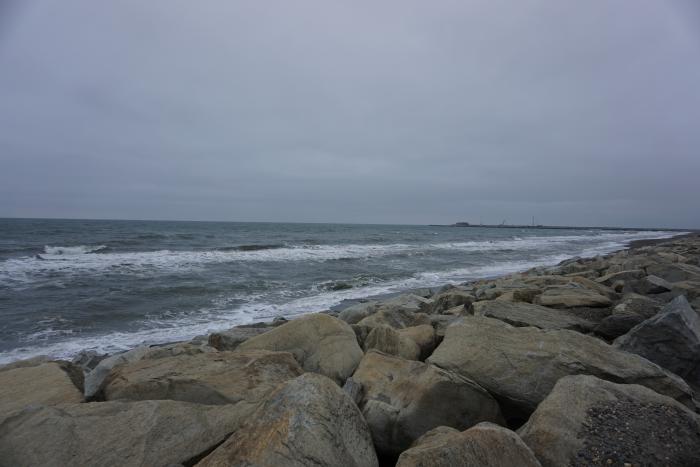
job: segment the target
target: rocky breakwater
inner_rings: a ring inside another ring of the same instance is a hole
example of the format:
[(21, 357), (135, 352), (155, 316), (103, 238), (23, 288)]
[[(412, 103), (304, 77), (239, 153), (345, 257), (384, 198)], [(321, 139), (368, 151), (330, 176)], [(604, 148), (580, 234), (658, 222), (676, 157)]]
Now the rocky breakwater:
[(695, 398), (700, 382), (700, 238), (696, 234), (589, 259), (571, 259), (553, 267), (543, 267), (499, 278), (363, 301), (338, 312), (313, 313), (297, 319), (241, 326), (186, 342), (139, 348), (110, 357), (84, 353), (71, 362), (37, 358), (0, 367), (0, 466), (390, 466), (439, 466), (700, 465), (700, 423)]

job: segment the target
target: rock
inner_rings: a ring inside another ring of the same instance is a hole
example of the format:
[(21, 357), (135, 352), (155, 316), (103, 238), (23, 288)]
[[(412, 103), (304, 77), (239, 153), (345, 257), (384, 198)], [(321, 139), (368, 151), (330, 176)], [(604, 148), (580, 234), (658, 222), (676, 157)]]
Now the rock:
[(700, 280), (700, 267), (690, 264), (675, 263), (671, 264), (653, 264), (647, 267), (647, 274), (659, 277), (671, 283), (692, 280)]
[(370, 351), (364, 356), (352, 379), (363, 386), (364, 394), (360, 407), (372, 433), (372, 437), (379, 452), (388, 456), (395, 456), (409, 447), (411, 443), (426, 432), (438, 426), (444, 425), (462, 430), (482, 421), (502, 422), (499, 406), (486, 390), (467, 378), (429, 364), (406, 360), (374, 351)]
[(367, 337), (373, 328), (373, 327), (361, 325), (353, 324), (351, 327), (355, 333), (357, 339), (358, 345), (362, 348), (364, 348), (364, 343)]
[(240, 429), (236, 430), (227, 440), (199, 463), (197, 467), (236, 466), (345, 466), (370, 467), (378, 465), (368, 427), (357, 407), (343, 391), (329, 379), (323, 376), (308, 373), (284, 384), (268, 398)]
[(433, 304), (433, 300), (424, 298), (414, 294), (403, 294), (396, 296), (384, 301), (380, 302), (379, 310), (392, 311), (397, 310), (415, 313), (429, 311)]
[(252, 405), (263, 399), (279, 385), (304, 373), (290, 353), (259, 350), (253, 350), (242, 352), (220, 352), (155, 359), (148, 359), (122, 365), (113, 369), (104, 382), (102, 392), (106, 400), (156, 400), (167, 399), (211, 405), (243, 403)]
[(631, 312), (618, 312), (606, 317), (595, 327), (594, 332), (599, 335), (609, 340), (612, 340), (626, 333), (635, 326), (645, 320), (644, 316)]
[(351, 377), (346, 380), (346, 381), (342, 388), (343, 390), (357, 406), (360, 404), (362, 400), (364, 392), (362, 385), (357, 382)]
[(500, 301), (523, 302), (528, 303), (532, 303), (535, 297), (541, 293), (541, 290), (538, 288), (532, 288), (524, 287), (511, 290), (503, 294), (496, 298), (496, 300)]
[(569, 329), (581, 331), (588, 331), (595, 327), (593, 323), (578, 317), (564, 310), (558, 310), (532, 304), (519, 302), (514, 303), (495, 300), (475, 302), (473, 306), (474, 315), (495, 318), (517, 327), (534, 326), (543, 329)]
[(433, 297), (433, 304), (431, 309), (431, 313), (440, 313), (458, 306), (464, 306), (467, 308), (477, 299), (469, 292), (457, 288), (453, 288), (440, 293)]
[(612, 289), (606, 285), (600, 283), (594, 280), (591, 280), (584, 277), (577, 276), (573, 276), (569, 279), (571, 280), (570, 284), (577, 285), (603, 296), (613, 299), (619, 298), (618, 297), (617, 293)]
[(371, 349), (375, 349), (388, 354), (398, 356), (405, 359), (412, 360), (418, 360), (421, 354), (421, 349), (413, 340), (400, 334), (399, 332), (388, 326), (375, 326), (369, 333), (364, 343), (364, 350), (367, 351)]
[[(65, 369), (72, 365), (67, 362), (48, 362), (32, 366), (24, 366), (18, 365), (12, 368), (0, 372), (0, 419), (15, 411), (21, 410), (27, 406), (40, 404), (50, 406), (68, 403), (78, 403), (84, 401), (81, 389), (76, 385), (71, 377), (70, 371)], [(30, 365), (29, 361), (24, 364)]]
[(679, 295), (684, 295), (690, 300), (694, 300), (700, 297), (700, 281), (680, 281), (672, 284), (673, 286), (672, 293)]
[(214, 351), (216, 350), (206, 345), (198, 345), (187, 342), (181, 342), (151, 347), (147, 346), (141, 346), (126, 352), (116, 354), (101, 360), (94, 369), (85, 375), (85, 384), (84, 386), (85, 396), (89, 401), (95, 398), (104, 380), (109, 374), (112, 369), (120, 365), (138, 361), (144, 359), (155, 359), (181, 355), (189, 355)]
[(673, 289), (673, 285), (661, 278), (653, 275), (649, 275), (630, 286), (631, 290), (645, 295), (654, 294), (658, 294), (671, 291)]
[(540, 467), (540, 464), (531, 450), (520, 438), (517, 434), (510, 430), (488, 422), (483, 422), (463, 432), (443, 427), (436, 428), (417, 440), (409, 450), (402, 452), (396, 467), (468, 467), (472, 466), (489, 467)]
[(91, 466), (165, 466), (171, 464), (192, 464), (202, 454), (224, 440), (239, 425), (240, 417), (235, 406), (209, 406), (172, 401), (154, 401), (128, 402), (115, 401), (65, 405), (58, 407), (33, 406), (0, 422), (0, 464), (10, 466), (36, 467)]
[(430, 324), (431, 319), (427, 314), (408, 311), (400, 309), (392, 310), (381, 310), (361, 320), (358, 325), (374, 327), (379, 326), (389, 326), (398, 329), (426, 324)]
[(42, 364), (52, 362), (51, 358), (45, 355), (40, 355), (32, 358), (15, 361), (4, 365), (0, 365), (0, 372), (14, 369), (18, 368), (22, 368), (38, 366)]
[(435, 329), (430, 325), (425, 324), (406, 328), (398, 330), (399, 334), (412, 340), (417, 344), (420, 350), (419, 360), (423, 360), (429, 356), (434, 350), (437, 344)]
[(617, 304), (613, 310), (612, 315), (605, 317), (594, 330), (595, 333), (607, 339), (612, 340), (626, 333), (636, 325), (656, 314), (660, 307), (656, 301), (641, 295), (631, 293), (624, 296), (621, 302)]
[(86, 373), (91, 371), (103, 360), (109, 356), (106, 354), (99, 354), (93, 350), (88, 351), (81, 351), (72, 359), (72, 363), (77, 366), (83, 369)]
[(617, 272), (610, 273), (600, 277), (601, 278), (596, 279), (596, 282), (609, 286), (610, 286), (617, 281), (622, 280), (622, 281), (637, 280), (642, 278), (646, 275), (644, 271), (640, 269), (635, 269), (631, 270), (625, 270)]
[(369, 301), (371, 302), (359, 303), (346, 308), (339, 313), (338, 318), (350, 324), (356, 324), (364, 318), (376, 312), (379, 306), (377, 301)]
[(444, 338), (447, 327), (454, 323), (461, 321), (461, 316), (451, 315), (430, 315), (430, 320), (431, 324), (435, 330), (436, 339), (436, 343), (439, 343)]
[(319, 373), (329, 377), (341, 385), (352, 374), (363, 355), (362, 349), (359, 347), (355, 333), (351, 327), (343, 321), (324, 314), (311, 314), (296, 319), (258, 336), (254, 337), (239, 345), (238, 351), (258, 349), (277, 351), (287, 351), (293, 354), (304, 370)]
[(633, 313), (641, 316), (645, 319), (652, 317), (659, 311), (661, 307), (658, 302), (650, 298), (634, 293), (630, 293), (625, 295), (622, 299), (613, 309), (613, 314), (626, 313)]
[(616, 384), (593, 377), (593, 376), (567, 376), (559, 380), (547, 398), (539, 405), (526, 424), (518, 431), (523, 440), (533, 451), (544, 467), (556, 467), (570, 465), (657, 465), (672, 465), (683, 466), (700, 465), (700, 424), (698, 416), (678, 402), (639, 385)]
[(234, 350), (242, 343), (251, 338), (264, 333), (273, 328), (266, 327), (235, 327), (225, 331), (216, 332), (209, 335), (208, 341), (208, 345), (220, 351), (229, 351)]
[(615, 340), (614, 344), (617, 348), (640, 355), (649, 360), (684, 378), (687, 382), (696, 387), (700, 387), (700, 316), (692, 309), (684, 296), (679, 296), (666, 305), (658, 314), (642, 322), (633, 328), (626, 334)]
[(564, 286), (550, 286), (541, 294), (536, 297), (532, 302), (536, 304), (556, 308), (591, 307), (608, 307), (612, 305), (612, 301), (608, 297), (588, 289), (576, 287)]
[(530, 414), (546, 396), (560, 377), (576, 374), (588, 374), (619, 382), (640, 384), (679, 400), (686, 405), (692, 405), (692, 392), (685, 382), (645, 359), (633, 354), (621, 351), (599, 339), (567, 330), (542, 330), (532, 327), (515, 327), (491, 318), (471, 317), (447, 328), (445, 339), (427, 361), (441, 367), (467, 376), (485, 388), (498, 399), (504, 411), (515, 419)]

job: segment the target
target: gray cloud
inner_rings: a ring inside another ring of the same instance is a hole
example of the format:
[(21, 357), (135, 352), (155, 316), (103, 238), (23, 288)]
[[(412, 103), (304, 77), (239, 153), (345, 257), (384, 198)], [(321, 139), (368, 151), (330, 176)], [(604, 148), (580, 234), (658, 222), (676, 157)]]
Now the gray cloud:
[(46, 0), (22, 2), (0, 11), (0, 216), (427, 223), (446, 223), (458, 220), (528, 222), (532, 215), (549, 224), (699, 227), (700, 119), (700, 11), (692, 1), (528, 1), (240, 2)]

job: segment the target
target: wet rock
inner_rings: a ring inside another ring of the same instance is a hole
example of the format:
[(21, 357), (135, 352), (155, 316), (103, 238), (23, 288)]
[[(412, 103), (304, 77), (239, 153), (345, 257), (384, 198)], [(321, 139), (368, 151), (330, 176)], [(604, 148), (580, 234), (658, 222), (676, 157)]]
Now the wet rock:
[(359, 410), (347, 394), (325, 376), (307, 373), (284, 384), (267, 399), (240, 429), (236, 430), (227, 440), (199, 463), (197, 467), (207, 467), (241, 465), (250, 466), (306, 466), (310, 465), (348, 467), (372, 467), (378, 464), (368, 427)]

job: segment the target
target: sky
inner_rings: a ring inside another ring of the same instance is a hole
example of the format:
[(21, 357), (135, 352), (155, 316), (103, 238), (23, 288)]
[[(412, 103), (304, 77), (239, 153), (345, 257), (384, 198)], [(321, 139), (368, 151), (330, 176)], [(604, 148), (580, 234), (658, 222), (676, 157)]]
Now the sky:
[(700, 228), (700, 3), (693, 0), (420, 0), (352, 1), (0, 0), (0, 217), (27, 217), (435, 224), (459, 221), (518, 224), (580, 225)]

